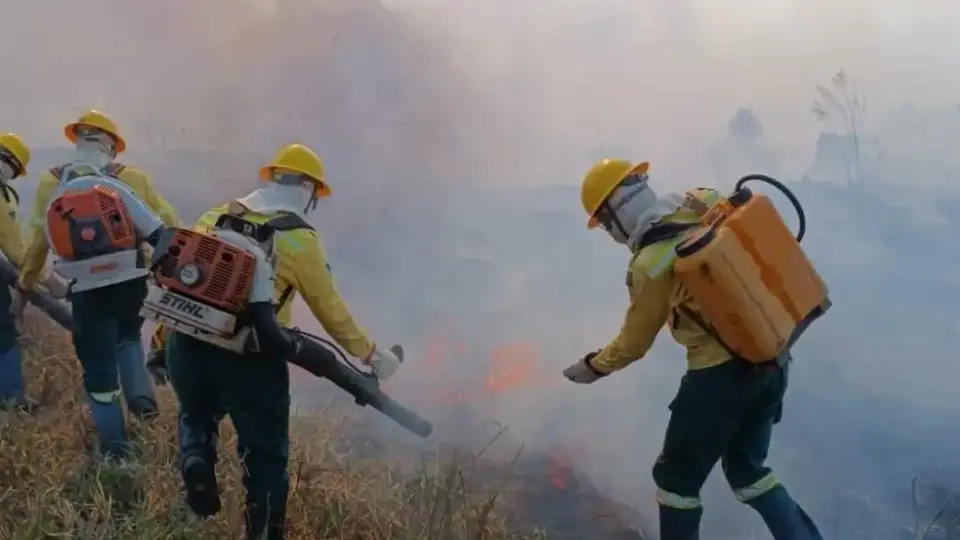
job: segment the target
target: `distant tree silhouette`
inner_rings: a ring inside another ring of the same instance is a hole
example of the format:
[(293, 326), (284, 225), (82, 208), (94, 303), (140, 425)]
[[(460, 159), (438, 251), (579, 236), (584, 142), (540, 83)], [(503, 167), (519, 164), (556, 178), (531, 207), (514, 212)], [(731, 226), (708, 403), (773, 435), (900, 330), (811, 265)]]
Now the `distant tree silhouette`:
[(761, 138), (764, 133), (763, 126), (752, 109), (748, 108), (739, 108), (735, 113), (733, 117), (728, 124), (728, 134), (735, 137), (746, 140), (755, 140)]
[(861, 136), (862, 124), (866, 109), (866, 100), (855, 84), (851, 83), (845, 70), (841, 69), (831, 80), (831, 88), (821, 85), (815, 87), (820, 97), (814, 101), (811, 110), (815, 118), (827, 125), (830, 130), (841, 137), (849, 140), (851, 144), (841, 144), (840, 148), (846, 169), (846, 175), (849, 182), (857, 184), (861, 182)]

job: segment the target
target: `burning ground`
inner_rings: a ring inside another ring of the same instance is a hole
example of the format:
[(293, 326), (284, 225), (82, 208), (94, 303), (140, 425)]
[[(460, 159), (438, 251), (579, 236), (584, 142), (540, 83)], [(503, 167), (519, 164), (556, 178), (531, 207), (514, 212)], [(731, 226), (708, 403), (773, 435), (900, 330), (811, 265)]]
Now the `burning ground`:
[[(388, 392), (395, 391), (406, 406), (425, 413), (435, 425), (434, 439), (424, 446), (373, 412), (348, 409), (335, 446), (354, 459), (392, 462), (399, 477), (416, 477), (423, 468), (441, 475), (460, 469), (455, 482), (475, 492), (493, 495), (496, 509), (504, 516), (506, 528), (513, 532), (540, 530), (552, 539), (640, 540), (651, 537), (634, 511), (604, 495), (574, 464), (583, 457), (577, 445), (556, 443), (546, 446), (527, 447), (523, 438), (506, 425), (483, 416), (506, 408), (512, 397), (544, 391), (555, 392), (563, 388), (563, 381), (543, 363), (540, 348), (533, 342), (517, 341), (487, 348), (473, 370), (450, 369), (451, 364), (477, 351), (465, 341), (459, 341), (449, 328), (435, 327), (423, 342), (424, 355), (406, 367), (416, 381), (417, 393), (394, 382), (384, 385)], [(327, 386), (305, 376), (295, 377), (295, 394), (308, 411), (318, 403), (338, 410), (349, 402), (335, 391), (322, 391)]]
[[(493, 449), (465, 449), (464, 445), (435, 444), (432, 452), (387, 440), (380, 429), (370, 429), (375, 416), (348, 409), (346, 416), (337, 405), (296, 418), (291, 459), (290, 539), (329, 538), (415, 540), (585, 538), (608, 539), (645, 538), (628, 530), (626, 511), (602, 497), (570, 469), (562, 451), (548, 455), (521, 452), (505, 460)], [(136, 464), (120, 468), (95, 468), (89, 457), (95, 433), (84, 407), (77, 362), (71, 354), (68, 337), (36, 313), (30, 313), (26, 368), (31, 394), (40, 400), (44, 408), (35, 418), (8, 411), (0, 412), (0, 485), (6, 486), (0, 494), (0, 538), (27, 540), (67, 537), (100, 540), (127, 538), (150, 539), (237, 538), (241, 530), (239, 466), (233, 451), (235, 436), (229, 425), (223, 430), (219, 473), (225, 508), (215, 519), (197, 522), (182, 507), (175, 462), (175, 405), (169, 389), (161, 389), (162, 417), (151, 424), (130, 426), (141, 456)], [(493, 443), (503, 443), (510, 436), (502, 432)]]

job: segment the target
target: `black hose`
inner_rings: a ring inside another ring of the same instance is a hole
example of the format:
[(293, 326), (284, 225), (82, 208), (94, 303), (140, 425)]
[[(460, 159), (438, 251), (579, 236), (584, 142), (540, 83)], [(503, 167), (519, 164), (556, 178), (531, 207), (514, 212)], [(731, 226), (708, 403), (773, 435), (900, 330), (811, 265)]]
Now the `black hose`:
[(740, 191), (747, 182), (752, 181), (758, 181), (766, 183), (775, 187), (787, 197), (795, 209), (797, 213), (799, 221), (798, 230), (796, 237), (797, 243), (801, 242), (805, 234), (806, 226), (806, 216), (801, 204), (792, 191), (779, 181), (768, 176), (760, 174), (753, 174), (742, 177), (735, 185), (735, 191)]
[[(28, 293), (28, 300), (47, 314), (53, 320), (66, 330), (72, 330), (72, 312), (69, 305), (56, 299), (50, 295), (41, 292), (37, 290), (33, 290)], [(16, 286), (16, 282), (18, 278), (18, 272), (8, 260), (4, 259), (0, 259), (0, 286), (8, 286), (12, 288)]]

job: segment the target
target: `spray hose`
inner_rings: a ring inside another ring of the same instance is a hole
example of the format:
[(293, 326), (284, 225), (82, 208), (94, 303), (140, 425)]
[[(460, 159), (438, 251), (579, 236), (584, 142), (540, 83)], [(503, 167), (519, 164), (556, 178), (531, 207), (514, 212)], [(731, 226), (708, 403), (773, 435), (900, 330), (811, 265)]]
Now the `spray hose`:
[(782, 183), (775, 179), (765, 175), (759, 174), (753, 174), (742, 177), (735, 183), (735, 191), (741, 191), (746, 183), (753, 181), (757, 181), (769, 184), (775, 187), (788, 198), (795, 209), (798, 216), (799, 223), (796, 237), (797, 243), (801, 242), (805, 234), (806, 226), (806, 217), (802, 206), (791, 190)]

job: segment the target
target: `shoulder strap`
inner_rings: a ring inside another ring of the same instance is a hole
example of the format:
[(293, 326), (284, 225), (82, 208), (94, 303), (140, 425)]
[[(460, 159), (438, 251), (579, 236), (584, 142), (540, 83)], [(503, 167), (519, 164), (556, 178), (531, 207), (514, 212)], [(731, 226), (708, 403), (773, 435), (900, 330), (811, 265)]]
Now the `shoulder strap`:
[(110, 162), (104, 167), (103, 172), (108, 176), (116, 178), (127, 167), (123, 164), (118, 162)]
[(648, 246), (668, 240), (674, 239), (687, 231), (700, 225), (699, 223), (658, 223), (652, 227), (643, 235), (637, 248), (637, 252)]
[(692, 321), (720, 345), (726, 352), (730, 354), (732, 358), (739, 358), (739, 355), (728, 346), (719, 336), (715, 329), (708, 323), (697, 313), (696, 313), (685, 304), (679, 304), (675, 309)]
[(277, 231), (284, 231), (302, 229), (316, 230), (315, 228), (303, 218), (298, 215), (290, 213), (285, 213), (268, 221), (267, 224), (273, 229)]
[(4, 199), (9, 203), (12, 197), (17, 205), (19, 207), (20, 200), (19, 196), (16, 190), (12, 187), (5, 183), (0, 183), (0, 186), (2, 186)]
[(281, 294), (275, 307), (275, 311), (278, 313), (290, 298), (295, 291), (294, 287), (292, 285), (288, 285)]
[[(267, 224), (276, 231), (286, 231), (304, 229), (315, 230), (315, 228), (304, 219), (296, 214), (283, 214), (268, 221)], [(275, 307), (277, 314), (281, 310), (296, 290), (292, 285), (288, 285), (281, 294)]]

